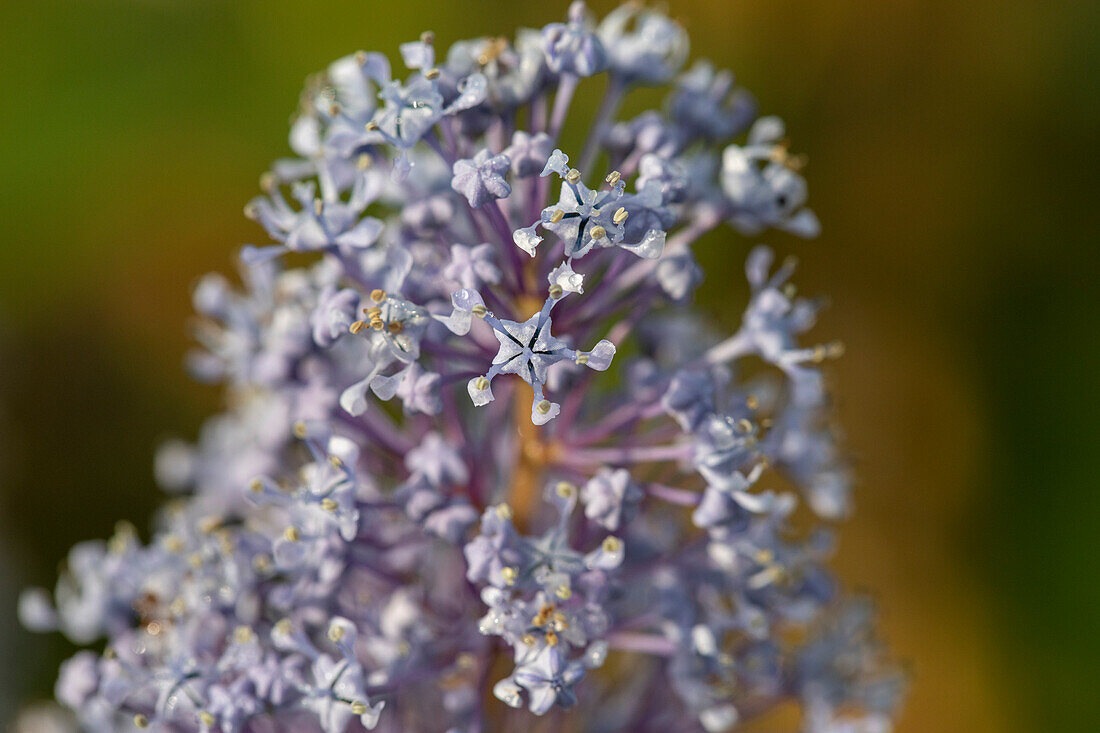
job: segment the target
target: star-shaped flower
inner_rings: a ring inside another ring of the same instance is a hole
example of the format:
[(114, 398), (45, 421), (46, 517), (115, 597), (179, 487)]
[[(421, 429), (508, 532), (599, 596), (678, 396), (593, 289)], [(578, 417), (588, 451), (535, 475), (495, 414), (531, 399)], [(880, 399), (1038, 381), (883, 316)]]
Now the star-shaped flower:
[(511, 192), (511, 187), (504, 178), (510, 169), (511, 162), (507, 156), (503, 155), (492, 156), (488, 149), (482, 149), (471, 159), (462, 159), (455, 161), (453, 168), (452, 189), (465, 196), (472, 207), (479, 208), (490, 201), (508, 197)]
[(522, 323), (499, 319), (489, 313), (483, 318), (493, 329), (500, 346), (488, 374), (469, 380), (468, 391), (475, 405), (481, 406), (495, 399), (490, 388), (492, 379), (502, 373), (516, 374), (533, 387), (532, 420), (536, 425), (544, 424), (559, 414), (561, 406), (544, 398), (544, 388), (549, 367), (567, 358), (599, 371), (608, 369), (615, 352), (615, 345), (603, 339), (589, 352), (580, 352), (572, 349), (563, 341), (552, 335), (550, 313), (557, 300), (548, 297), (541, 311)]

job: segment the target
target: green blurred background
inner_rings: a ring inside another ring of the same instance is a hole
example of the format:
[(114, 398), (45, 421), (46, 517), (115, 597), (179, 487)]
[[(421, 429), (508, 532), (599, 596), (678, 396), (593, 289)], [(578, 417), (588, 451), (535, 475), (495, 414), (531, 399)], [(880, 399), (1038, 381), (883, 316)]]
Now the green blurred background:
[[(1096, 197), (1100, 3), (975, 0), (675, 0), (668, 5), (692, 34), (693, 53), (733, 69), (769, 112), (785, 116), (795, 151), (808, 153), (811, 203), (825, 225), (821, 239), (807, 243), (776, 234), (761, 239), (801, 257), (800, 289), (833, 299), (816, 334), (846, 341), (849, 353), (831, 371), (859, 474), (858, 515), (844, 526), (836, 564), (847, 586), (872, 590), (882, 610), (882, 632), (913, 677), (900, 731), (1100, 730), (1097, 561), (1100, 508), (1095, 456), (1100, 430), (1097, 358), (1100, 348)], [(386, 50), (430, 27), (442, 43), (554, 21), (566, 11), (563, 3), (404, 0), (400, 3), (191, 0), (4, 0), (0, 7), (0, 581), (0, 726), (20, 703), (48, 694), (65, 642), (19, 631), (11, 608), (21, 584), (52, 584), (58, 562), (74, 541), (107, 535), (118, 517), (143, 525), (161, 499), (150, 476), (153, 448), (164, 436), (193, 436), (202, 417), (218, 407), (217, 392), (191, 384), (182, 371), (191, 283), (206, 270), (229, 270), (236, 247), (261, 235), (240, 213), (270, 159), (286, 154), (287, 123), (304, 77), (356, 48)], [(739, 318), (742, 244), (712, 242), (700, 250), (708, 275), (699, 299), (727, 327)]]

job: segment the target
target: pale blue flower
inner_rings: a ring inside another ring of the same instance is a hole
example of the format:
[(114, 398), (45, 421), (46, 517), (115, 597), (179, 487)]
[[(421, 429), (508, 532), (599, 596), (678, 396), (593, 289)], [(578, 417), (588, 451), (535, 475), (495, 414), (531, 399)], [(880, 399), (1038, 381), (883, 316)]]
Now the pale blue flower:
[(482, 149), (471, 159), (461, 159), (454, 162), (453, 171), (452, 188), (465, 196), (472, 207), (478, 208), (492, 200), (509, 197), (512, 188), (504, 178), (512, 163), (506, 155), (493, 155), (486, 149)]

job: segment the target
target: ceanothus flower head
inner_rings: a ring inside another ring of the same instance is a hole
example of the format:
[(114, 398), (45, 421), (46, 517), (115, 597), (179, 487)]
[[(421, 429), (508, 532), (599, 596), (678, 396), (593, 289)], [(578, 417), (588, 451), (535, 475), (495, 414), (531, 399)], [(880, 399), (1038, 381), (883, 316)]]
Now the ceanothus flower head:
[[(224, 385), (227, 409), (204, 424), (194, 444), (170, 440), (157, 455), (156, 475), (175, 500), (157, 516), (147, 545), (123, 522), (109, 539), (74, 546), (54, 593), (30, 588), (18, 604), (23, 624), (91, 646), (62, 665), (54, 695), (90, 731), (142, 728), (178, 732), (516, 729), (554, 711), (562, 727), (577, 730), (722, 731), (779, 706), (799, 705), (808, 731), (887, 730), (899, 693), (898, 680), (871, 639), (866, 606), (843, 599), (825, 565), (833, 541), (809, 519), (833, 520), (851, 512), (851, 473), (831, 424), (822, 363), (841, 354), (841, 345), (805, 341), (821, 302), (796, 296), (793, 258), (773, 269), (773, 251), (759, 245), (747, 254), (748, 301), (738, 330), (723, 338), (690, 302), (704, 275), (692, 249), (708, 232), (817, 234), (800, 157), (790, 155), (779, 118), (762, 117), (731, 75), (700, 61), (681, 74), (689, 46), (685, 30), (660, 11), (629, 3), (599, 22), (577, 1), (563, 23), (455, 43), (443, 54), (430, 32), (398, 49), (408, 77), (395, 77), (385, 54), (359, 52), (340, 58), (306, 86), (290, 132), (293, 157), (276, 161), (247, 210), (266, 242), (241, 251), (241, 285), (214, 274), (194, 288), (197, 348), (187, 359), (197, 378)], [(638, 86), (670, 85), (667, 105), (619, 120), (618, 104)], [(606, 93), (594, 120), (570, 110), (579, 83), (607, 71)], [(561, 133), (571, 113), (590, 136), (579, 150), (568, 150)]]

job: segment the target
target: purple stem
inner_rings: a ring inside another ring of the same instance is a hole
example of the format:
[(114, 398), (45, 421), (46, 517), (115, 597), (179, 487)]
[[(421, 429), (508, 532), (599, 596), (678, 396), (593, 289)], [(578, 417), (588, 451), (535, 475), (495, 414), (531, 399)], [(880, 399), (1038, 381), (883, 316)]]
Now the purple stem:
[(529, 126), (532, 133), (537, 133), (542, 131), (546, 128), (548, 108), (547, 103), (547, 97), (545, 93), (540, 93), (532, 100), (529, 110)]
[(701, 499), (701, 494), (688, 490), (676, 488), (660, 484), (648, 484), (644, 486), (649, 495), (675, 505), (691, 507), (697, 506)]
[(524, 285), (523, 280), (523, 258), (519, 249), (514, 243), (512, 237), (512, 227), (497, 201), (490, 201), (484, 205), (482, 209), (499, 236), (503, 247), (511, 264), (514, 277), (519, 285), (521, 292)]
[(660, 415), (664, 410), (663, 406), (658, 402), (647, 404), (640, 402), (632, 402), (615, 409), (598, 422), (586, 428), (575, 432), (570, 445), (581, 446), (596, 443), (625, 428), (633, 422), (650, 418)]
[(589, 168), (595, 160), (600, 150), (605, 136), (614, 116), (617, 112), (626, 90), (626, 86), (621, 78), (613, 73), (609, 76), (608, 85), (585, 142), (582, 154), (579, 159), (578, 169), (583, 171)]
[(692, 446), (687, 443), (670, 445), (611, 448), (590, 448), (573, 450), (563, 457), (563, 462), (572, 465), (641, 463), (685, 460), (691, 456)]
[(580, 79), (574, 74), (562, 74), (555, 97), (548, 133), (553, 141), (557, 142), (566, 118), (575, 91)]
[(413, 447), (413, 443), (404, 433), (400, 427), (395, 424), (387, 417), (383, 417), (378, 409), (369, 410), (356, 417), (347, 414), (341, 409), (338, 413), (343, 422), (358, 429), (367, 437), (369, 442), (384, 448), (397, 456), (402, 456)]
[(623, 632), (611, 633), (606, 639), (609, 647), (617, 650), (637, 652), (666, 657), (674, 656), (677, 647), (674, 642), (662, 636), (635, 632)]

